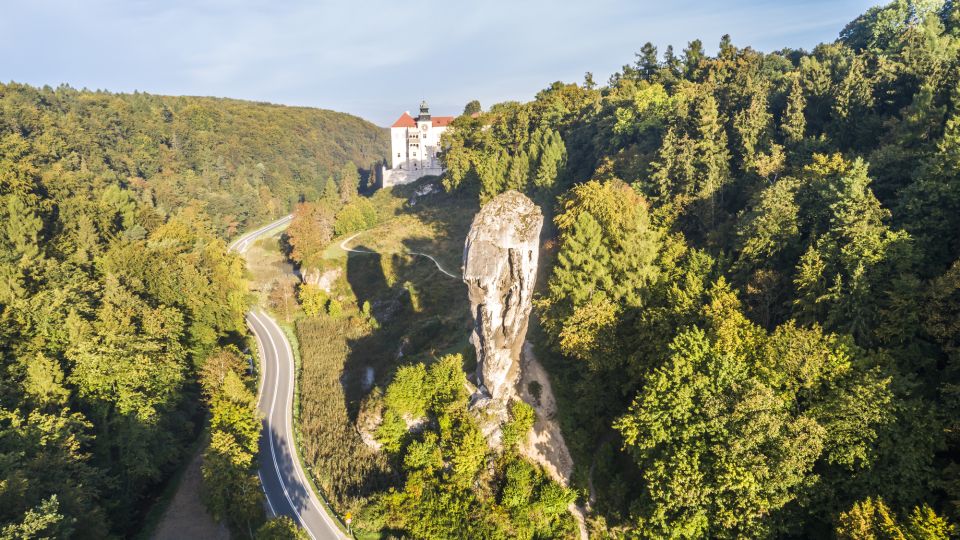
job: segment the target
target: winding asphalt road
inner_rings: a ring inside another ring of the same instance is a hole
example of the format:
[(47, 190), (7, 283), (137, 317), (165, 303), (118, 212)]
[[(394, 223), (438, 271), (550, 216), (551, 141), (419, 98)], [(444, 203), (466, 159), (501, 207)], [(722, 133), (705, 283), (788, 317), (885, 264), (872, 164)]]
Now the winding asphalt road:
[[(295, 365), (293, 352), (289, 342), (276, 321), (261, 309), (256, 308), (247, 313), (246, 320), (257, 341), (261, 360), (261, 379), (258, 407), (264, 416), (259, 452), (260, 469), (258, 473), (265, 493), (267, 504), (272, 515), (287, 515), (303, 527), (314, 540), (343, 539), (348, 538), (338, 527), (312, 490), (296, 454), (292, 414), (295, 383)], [(242, 254), (260, 237), (288, 225), (293, 216), (288, 216), (246, 234), (231, 244), (230, 249)]]

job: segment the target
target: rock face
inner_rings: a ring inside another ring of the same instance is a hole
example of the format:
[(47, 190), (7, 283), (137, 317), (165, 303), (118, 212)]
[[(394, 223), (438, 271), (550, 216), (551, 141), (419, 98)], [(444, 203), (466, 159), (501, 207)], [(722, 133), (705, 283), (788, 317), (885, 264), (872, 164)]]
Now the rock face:
[(321, 273), (319, 269), (309, 268), (302, 270), (302, 279), (303, 283), (317, 286), (329, 294), (333, 285), (342, 273), (342, 269), (338, 267)]
[(520, 373), (520, 355), (527, 329), (538, 262), (540, 232), (543, 224), (543, 216), (539, 208), (527, 197), (516, 191), (509, 191), (499, 195), (485, 205), (475, 217), (465, 243), (463, 262), (463, 278), (468, 287), (468, 293), (475, 324), (470, 340), (477, 352), (477, 378), (480, 391), (498, 403), (505, 403), (515, 396)]

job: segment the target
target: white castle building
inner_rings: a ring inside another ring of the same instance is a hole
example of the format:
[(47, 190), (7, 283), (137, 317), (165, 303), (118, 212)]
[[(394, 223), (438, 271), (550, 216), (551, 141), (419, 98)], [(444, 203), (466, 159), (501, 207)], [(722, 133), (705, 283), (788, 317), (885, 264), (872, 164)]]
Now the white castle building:
[(414, 119), (408, 112), (403, 113), (391, 127), (391, 169), (383, 168), (383, 187), (409, 183), (427, 175), (441, 175), (443, 170), (437, 155), (440, 149), (440, 137), (454, 118), (453, 116), (431, 116), (426, 102), (421, 102), (419, 115)]

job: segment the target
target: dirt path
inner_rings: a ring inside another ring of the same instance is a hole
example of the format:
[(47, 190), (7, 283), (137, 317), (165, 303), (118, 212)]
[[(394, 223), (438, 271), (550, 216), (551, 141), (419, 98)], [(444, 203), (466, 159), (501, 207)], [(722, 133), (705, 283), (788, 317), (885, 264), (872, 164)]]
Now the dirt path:
[[(548, 374), (536, 357), (531, 342), (524, 342), (521, 359), (522, 363), (520, 386), (519, 390), (522, 400), (533, 406), (536, 412), (536, 418), (533, 428), (525, 441), (521, 444), (520, 452), (533, 461), (540, 464), (551, 477), (565, 486), (569, 486), (573, 469), (573, 459), (567, 447), (558, 422), (556, 418), (557, 406)], [(567, 509), (577, 521), (581, 540), (587, 540), (588, 536), (583, 509), (572, 502)], [(535, 382), (539, 387), (539, 395), (533, 395), (530, 385)]]
[[(461, 279), (461, 277), (450, 272), (443, 268), (437, 259), (428, 254), (414, 251), (405, 251), (401, 253), (424, 257), (432, 261), (439, 271), (451, 278), (456, 279)], [(368, 250), (360, 250), (346, 247), (346, 244), (351, 241), (360, 234), (366, 231), (361, 231), (341, 241), (339, 245), (341, 249), (347, 252), (373, 254), (382, 254), (379, 252)]]
[(182, 477), (178, 489), (155, 531), (152, 540), (176, 540), (189, 539), (230, 540), (230, 533), (226, 526), (217, 522), (206, 512), (205, 507), (200, 499), (201, 473), (202, 456), (204, 443), (196, 452)]

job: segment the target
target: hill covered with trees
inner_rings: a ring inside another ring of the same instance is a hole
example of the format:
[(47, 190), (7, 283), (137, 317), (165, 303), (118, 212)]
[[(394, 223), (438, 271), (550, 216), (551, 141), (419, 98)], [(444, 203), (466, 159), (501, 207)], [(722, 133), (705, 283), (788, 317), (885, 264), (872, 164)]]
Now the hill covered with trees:
[(577, 460), (577, 486), (593, 512), (592, 527), (597, 535), (703, 538), (767, 537), (942, 538), (960, 517), (957, 420), (960, 416), (960, 115), (960, 9), (952, 2), (900, 0), (868, 11), (844, 28), (837, 41), (808, 51), (786, 49), (769, 53), (738, 47), (725, 35), (714, 57), (697, 41), (662, 55), (649, 43), (602, 87), (588, 73), (583, 85), (555, 83), (527, 103), (503, 102), (476, 117), (460, 116), (445, 137), (446, 189), (476, 195), (482, 201), (511, 188), (530, 194), (552, 212), (553, 226), (546, 247), (547, 278), (537, 303), (538, 340), (562, 400), (563, 428)]
[[(318, 196), (335, 172), (381, 160), (386, 146), (383, 130), (358, 118), (333, 112), (217, 99), (118, 94), (0, 84), (0, 538), (101, 538), (138, 533), (144, 513), (166, 479), (180, 463), (204, 420), (203, 396), (213, 408), (213, 440), (205, 473), (221, 486), (237, 459), (248, 468), (256, 448), (258, 422), (252, 407), (255, 391), (245, 374), (246, 362), (230, 344), (243, 345), (243, 314), (249, 305), (242, 261), (227, 251), (226, 236), (289, 211), (297, 200)], [(206, 493), (216, 515), (232, 519), (230, 503), (261, 509), (256, 476), (229, 477), (230, 482), (251, 486), (245, 500), (233, 503), (220, 493)]]
[(29, 168), (44, 169), (56, 161), (65, 172), (107, 177), (167, 214), (192, 205), (210, 217), (217, 233), (228, 237), (247, 227), (257, 225), (290, 210), (295, 201), (318, 198), (329, 180), (348, 162), (358, 167), (365, 182), (377, 162), (384, 160), (389, 150), (386, 130), (354, 116), (320, 109), (284, 106), (227, 99), (79, 91), (66, 86), (38, 88), (12, 83), (0, 86), (0, 132), (3, 136), (0, 165), (13, 171)]

